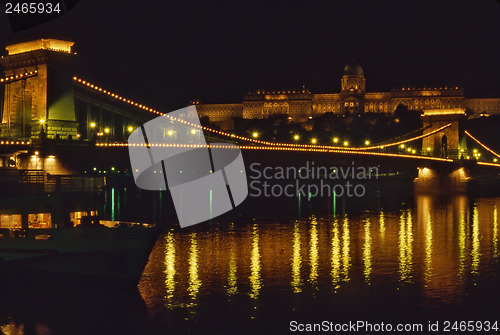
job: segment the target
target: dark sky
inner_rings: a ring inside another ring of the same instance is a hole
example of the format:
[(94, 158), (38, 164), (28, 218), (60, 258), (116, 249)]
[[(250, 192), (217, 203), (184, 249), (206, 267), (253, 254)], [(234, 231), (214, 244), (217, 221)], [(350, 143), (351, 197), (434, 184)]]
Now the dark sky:
[(78, 75), (123, 95), (164, 111), (180, 108), (192, 98), (198, 98), (203, 102), (239, 102), (245, 92), (259, 89), (285, 89), (306, 86), (314, 92), (338, 92), (343, 66), (352, 58), (356, 58), (365, 70), (368, 91), (386, 90), (406, 84), (417, 85), (459, 85), (465, 87), (469, 96), (482, 95), (500, 97), (500, 2), (493, 0), (343, 1), (175, 1), (155, 0), (141, 1), (105, 0), (81, 0), (77, 7), (65, 15), (41, 26), (17, 33), (12, 33), (5, 15), (0, 13), (0, 45), (37, 38), (53, 37), (73, 40), (78, 54)]

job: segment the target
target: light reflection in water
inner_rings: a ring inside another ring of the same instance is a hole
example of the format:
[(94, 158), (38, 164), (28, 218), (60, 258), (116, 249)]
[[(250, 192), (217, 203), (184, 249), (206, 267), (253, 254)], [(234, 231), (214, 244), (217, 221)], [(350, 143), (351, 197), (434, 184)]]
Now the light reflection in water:
[(318, 275), (318, 234), (317, 225), (318, 223), (316, 218), (312, 216), (311, 220), (310, 233), (310, 248), (309, 252), (310, 270), (309, 282), (315, 285)]
[(465, 274), (466, 264), (466, 254), (467, 234), (466, 230), (467, 222), (467, 214), (465, 210), (465, 206), (462, 201), (459, 200), (459, 215), (458, 238), (458, 250), (459, 268), (459, 272), (458, 274), (459, 278), (463, 279)]
[(369, 285), (370, 283), (370, 278), (372, 270), (372, 240), (370, 228), (370, 220), (366, 218), (364, 226), (364, 239), (363, 254), (364, 272), (364, 276), (365, 280)]
[(8, 324), (7, 324), (0, 326), (0, 331), (1, 329), (2, 334), (7, 335), (24, 335), (25, 333), (23, 324), (17, 324), (13, 321)]
[(198, 273), (199, 269), (198, 260), (198, 251), (197, 238), (196, 233), (193, 232), (190, 237), (190, 249), (188, 262), (189, 267), (188, 292), (190, 296), (191, 296), (193, 300), (197, 298), (201, 284)]
[(260, 289), (262, 288), (261, 267), (260, 255), (259, 240), (259, 233), (258, 226), (254, 224), (252, 231), (252, 240), (251, 263), (250, 268), (251, 272), (249, 280), (250, 280), (250, 287), (251, 291), (250, 296), (251, 298), (256, 299), (259, 295)]
[(385, 219), (383, 210), (381, 210), (380, 213), (379, 219), (380, 231), (380, 235), (382, 242), (385, 240), (385, 234), (386, 230), (385, 223)]
[(113, 186), (111, 189), (111, 220), (114, 221), (115, 219), (115, 189)]
[(419, 222), (423, 222), (425, 234), (425, 268), (424, 277), (425, 285), (428, 286), (432, 276), (432, 265), (433, 243), (433, 226), (431, 214), (430, 209), (430, 197), (421, 197), (421, 208), (418, 214), (424, 216), (420, 218)]
[(332, 284), (335, 290), (339, 289), (341, 262), (340, 234), (338, 223), (338, 219), (335, 219), (333, 224), (332, 237), (331, 265), (331, 270)]
[(298, 293), (302, 292), (301, 267), (302, 260), (301, 255), (301, 246), (300, 225), (300, 221), (296, 220), (294, 224), (293, 237), (293, 242), (292, 265), (292, 279), (291, 284), (294, 293)]
[(236, 245), (234, 235), (234, 224), (232, 223), (230, 228), (231, 230), (230, 234), (231, 234), (229, 263), (228, 275), (228, 279), (227, 294), (229, 295), (233, 295), (238, 293), (237, 280), (237, 264), (236, 249)]
[[(222, 290), (225, 297), (246, 295), (253, 299), (261, 298), (264, 280), (271, 291), (276, 286), (281, 290), (287, 285), (289, 294), (310, 294), (310, 288), (323, 292), (327, 284), (329, 292), (338, 292), (341, 287), (349, 291), (350, 278), (361, 278), (372, 286), (380, 287), (380, 282), (405, 283), (421, 291), (429, 303), (433, 301), (456, 301), (463, 298), (471, 274), (485, 276), (491, 273), (492, 260), (498, 257), (498, 211), (494, 201), (479, 201), (473, 208), (469, 199), (465, 196), (455, 197), (445, 202), (433, 196), (424, 196), (416, 199), (415, 208), (405, 208), (399, 212), (387, 210), (361, 216), (345, 216), (333, 219), (329, 216), (312, 217), (306, 220), (263, 221), (258, 223), (239, 224), (238, 228), (219, 226), (226, 234), (217, 235), (218, 242), (214, 244), (208, 230), (208, 238), (200, 239), (200, 234), (171, 231), (166, 233), (162, 253), (161, 273), (166, 300), (174, 299), (179, 302), (186, 298), (185, 304), (179, 303), (175, 306), (187, 306), (202, 293), (215, 294)], [(216, 254), (215, 263), (202, 261)], [(241, 285), (245, 277), (249, 280), (247, 290)], [(204, 250), (210, 250), (210, 254), (200, 253)], [(352, 254), (353, 250), (361, 252)]]
[(479, 216), (478, 209), (477, 205), (473, 207), (473, 211), (472, 234), (472, 242), (471, 259), (472, 257), (471, 264), (471, 273), (476, 274), (478, 273), (480, 261), (481, 252), (480, 251), (480, 244), (479, 221)]
[(497, 259), (499, 255), (498, 254), (498, 215), (497, 208), (496, 204), (495, 204), (493, 212), (493, 258), (496, 259)]
[(349, 221), (346, 215), (344, 219), (342, 230), (343, 232), (343, 236), (342, 241), (343, 239), (342, 252), (342, 272), (343, 280), (347, 282), (350, 280), (349, 273), (350, 268), (351, 264), (350, 247), (350, 242)]
[(176, 275), (175, 266), (175, 246), (174, 235), (170, 230), (165, 237), (166, 244), (165, 247), (165, 275), (166, 295), (167, 301), (170, 302), (174, 296), (175, 284), (175, 273)]
[(400, 280), (404, 282), (411, 282), (412, 277), (413, 259), (413, 244), (412, 219), (411, 212), (408, 210), (402, 213), (400, 217), (399, 244), (399, 266)]
[(426, 230), (425, 243), (425, 280), (426, 284), (428, 283), (432, 275), (432, 262), (433, 240), (433, 234), (432, 221), (431, 214), (427, 213), (426, 227), (425, 232)]

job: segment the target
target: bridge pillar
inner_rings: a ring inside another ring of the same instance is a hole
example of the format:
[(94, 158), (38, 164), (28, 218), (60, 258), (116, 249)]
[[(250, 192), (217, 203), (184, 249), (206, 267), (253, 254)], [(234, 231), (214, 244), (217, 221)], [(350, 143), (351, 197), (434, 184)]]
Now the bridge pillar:
[(422, 192), (450, 192), (448, 191), (457, 192), (465, 192), (471, 179), (470, 169), (463, 167), (458, 167), (454, 166), (453, 168), (419, 167), (418, 170), (418, 176), (414, 182), (415, 190)]
[(453, 109), (436, 109), (424, 110), (422, 118), (424, 128), (425, 126), (424, 135), (428, 134), (446, 125), (451, 124), (449, 127), (432, 135), (425, 137), (422, 143), (422, 152), (431, 156), (439, 157), (460, 159), (460, 153), (466, 150), (465, 140), (463, 140), (464, 134), (463, 122), (465, 121), (466, 117), (465, 109), (457, 108)]
[(70, 137), (76, 139), (77, 129), (74, 101), (72, 66), (73, 53), (71, 49), (73, 42), (51, 39), (41, 39), (12, 45), (5, 47), (9, 54), (0, 59), (0, 65), (3, 69), (4, 74), (0, 83), (4, 88), (3, 92), (2, 121), (0, 128), (0, 138), (33, 139), (38, 139), (43, 129), (44, 137), (66, 139)]

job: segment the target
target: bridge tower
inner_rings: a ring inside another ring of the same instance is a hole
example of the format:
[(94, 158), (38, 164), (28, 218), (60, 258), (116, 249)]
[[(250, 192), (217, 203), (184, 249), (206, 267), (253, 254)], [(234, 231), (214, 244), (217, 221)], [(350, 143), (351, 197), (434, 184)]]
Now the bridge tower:
[[(463, 124), (466, 119), (465, 109), (457, 108), (453, 109), (436, 109), (424, 110), (423, 117), (424, 135), (432, 132), (449, 124), (452, 124), (444, 129), (432, 135), (425, 137), (422, 144), (422, 152), (435, 157), (446, 158), (458, 160), (466, 150), (464, 135), (464, 128)], [(465, 166), (450, 161), (446, 166), (429, 163), (418, 168), (418, 176), (415, 181), (415, 186), (417, 191), (422, 191), (441, 192), (446, 191), (461, 192), (465, 191), (470, 180), (470, 170)]]
[(450, 158), (460, 158), (460, 155), (462, 148), (465, 152), (465, 141), (463, 141), (464, 131), (463, 124), (466, 118), (465, 109), (457, 108), (452, 109), (433, 109), (425, 110), (422, 117), (424, 129), (424, 135), (434, 131), (449, 124), (452, 125), (430, 136), (424, 137), (422, 144), (422, 152), (423, 152), (435, 157)]
[(71, 50), (74, 42), (52, 39), (41, 39), (7, 46), (8, 55), (0, 58), (0, 66), (3, 70), (5, 76), (0, 76), (0, 85), (3, 85), (3, 96), (2, 117), (0, 127), (0, 138), (13, 139), (37, 139), (43, 136), (50, 139), (76, 139), (77, 127), (75, 112), (73, 86), (73, 62), (74, 54)]

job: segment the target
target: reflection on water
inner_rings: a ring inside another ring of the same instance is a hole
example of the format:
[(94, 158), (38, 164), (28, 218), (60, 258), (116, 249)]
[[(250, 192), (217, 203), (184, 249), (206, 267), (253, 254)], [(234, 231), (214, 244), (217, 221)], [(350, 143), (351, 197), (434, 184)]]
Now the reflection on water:
[(258, 226), (254, 225), (252, 229), (252, 242), (251, 259), (251, 263), (250, 267), (251, 271), (250, 278), (250, 285), (251, 289), (250, 298), (257, 298), (262, 285), (261, 270), (260, 255), (259, 240), (259, 233)]
[(340, 253), (341, 255), (340, 238), (340, 234), (339, 230), (338, 219), (335, 219), (333, 225), (332, 237), (331, 268), (332, 284), (335, 289), (339, 289), (340, 276), (341, 262)]
[[(484, 293), (492, 285), (483, 283), (500, 274), (494, 260), (498, 259), (498, 206), (500, 198), (471, 200), (462, 195), (445, 201), (424, 195), (416, 197), (414, 206), (406, 206), (397, 210), (381, 210), (352, 215), (347, 214), (319, 216), (301, 219), (263, 220), (215, 225), (202, 232), (172, 231), (159, 241), (155, 252), (164, 256), (163, 278), (167, 292), (163, 299), (148, 299), (155, 293), (150, 290), (155, 284), (146, 282), (155, 275), (145, 276), (140, 288), (151, 310), (159, 311), (157, 304), (164, 304), (181, 310), (192, 302), (193, 306), (202, 299), (213, 298), (230, 309), (232, 299), (239, 296), (238, 301), (265, 301), (278, 292), (285, 299), (296, 297), (301, 305), (290, 304), (291, 313), (299, 307), (318, 304), (310, 299), (330, 296), (355, 297), (360, 294), (377, 295), (394, 299), (403, 287), (414, 307), (464, 304), (469, 294), (469, 284), (481, 288), (480, 282), (485, 286)], [(259, 319), (258, 305), (249, 304), (248, 317)], [(163, 267), (151, 261), (145, 273), (153, 274)], [(200, 306), (194, 309), (195, 314), (202, 310)]]
[(197, 242), (196, 233), (193, 232), (190, 237), (190, 245), (188, 267), (189, 265), (189, 278), (188, 283), (189, 281), (188, 291), (191, 298), (195, 301), (202, 283), (198, 275), (199, 268), (198, 263), (198, 247)]
[(294, 293), (298, 293), (302, 292), (301, 285), (302, 287), (301, 272), (301, 266), (302, 262), (301, 255), (301, 244), (300, 225), (300, 221), (295, 221), (294, 225), (293, 234), (293, 246), (292, 269), (292, 280), (291, 285), (293, 289)]
[(364, 274), (365, 280), (369, 285), (370, 281), (370, 277), (372, 272), (372, 239), (370, 229), (370, 221), (369, 219), (365, 219), (364, 228), (364, 237), (363, 254)]
[[(459, 319), (473, 318), (468, 313), (476, 312), (478, 316), (498, 315), (500, 311), (492, 302), (500, 293), (498, 210), (500, 198), (469, 199), (466, 195), (445, 199), (420, 195), (413, 204), (353, 213), (333, 201), (333, 215), (315, 214), (305, 218), (243, 219), (228, 224), (215, 222), (198, 226), (194, 229), (171, 229), (158, 239), (140, 285), (140, 292), (148, 310), (150, 319), (156, 322), (154, 334), (166, 333), (173, 328), (177, 334), (209, 327), (227, 325), (226, 334), (253, 324), (276, 326), (276, 333), (283, 333), (289, 320), (312, 321), (320, 317), (350, 320), (359, 319), (376, 315), (375, 321), (385, 321), (390, 317), (422, 316), (426, 321), (440, 317), (442, 311), (449, 311), (444, 317)], [(51, 299), (45, 299), (47, 312), (38, 319), (25, 322), (24, 313), (26, 306), (38, 306), (33, 303), (21, 303), (14, 311), (12, 305), (18, 301), (17, 296), (9, 298), (1, 313), (0, 330), (2, 334), (76, 334), (75, 327), (83, 315), (90, 315), (86, 330), (106, 316), (109, 320), (107, 328), (85, 332), (96, 334), (112, 334), (118, 319), (126, 330), (129, 326), (123, 319), (132, 322), (137, 312), (129, 312), (131, 306), (139, 306), (134, 298), (132, 304), (127, 301), (127, 294), (120, 294), (107, 304), (99, 302), (100, 294), (91, 298), (84, 295), (77, 299), (89, 299), (83, 306), (95, 306), (96, 310), (88, 311), (78, 303), (70, 309), (54, 306)], [(124, 201), (125, 194), (111, 192), (109, 198), (115, 205), (108, 208), (119, 219), (118, 205)], [(72, 332), (57, 332), (55, 325), (61, 327), (60, 312), (69, 320), (62, 326)], [(77, 220), (83, 213), (72, 213), (71, 218)], [(141, 318), (134, 326), (146, 324)], [(120, 299), (125, 299), (125, 303), (115, 303)], [(11, 314), (22, 315), (12, 319)], [(61, 301), (67, 302), (65, 294)]]
[(166, 298), (169, 302), (173, 297), (175, 286), (175, 250), (174, 237), (172, 232), (168, 232), (165, 237), (166, 241), (165, 256), (165, 276), (166, 293)]
[(311, 221), (310, 232), (310, 243), (309, 241), (310, 247), (309, 253), (310, 271), (309, 282), (314, 285), (316, 282), (318, 275), (318, 236), (318, 229), (317, 225), (318, 225), (316, 218), (312, 217)]
[(411, 282), (412, 277), (413, 259), (413, 233), (411, 212), (409, 210), (404, 212), (400, 215), (399, 240), (399, 268), (400, 280), (403, 282)]

